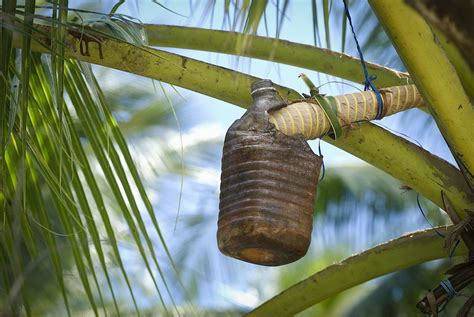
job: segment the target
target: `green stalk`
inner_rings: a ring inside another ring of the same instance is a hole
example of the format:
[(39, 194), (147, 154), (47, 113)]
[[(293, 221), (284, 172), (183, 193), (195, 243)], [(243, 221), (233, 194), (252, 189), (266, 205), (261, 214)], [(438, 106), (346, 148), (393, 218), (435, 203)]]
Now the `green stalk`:
[(468, 97), (454, 68), (430, 27), (420, 15), (401, 0), (369, 0), (370, 4), (393, 43), (400, 57), (406, 66), (420, 92), (429, 106), (431, 113), (444, 137), (470, 186), (474, 189), (474, 156), (473, 135), (474, 109)]
[(467, 62), (464, 58), (459, 50), (452, 42), (447, 39), (447, 37), (438, 30), (434, 29), (435, 33), (442, 45), (450, 61), (453, 65), (456, 70), (459, 77), (466, 92), (473, 101), (474, 99), (474, 71)]
[[(377, 277), (422, 263), (433, 260), (447, 257), (449, 253), (443, 248), (444, 240), (438, 236), (436, 230), (447, 235), (450, 227), (440, 228), (414, 232), (382, 244), (327, 267), (321, 271), (296, 284), (269, 300), (246, 315), (250, 317), (267, 316), (292, 316), (336, 294)], [(468, 249), (464, 248), (455, 250), (457, 255), (466, 254)]]
[[(362, 84), (365, 79), (363, 74), (360, 70), (360, 60), (349, 55), (309, 45), (301, 44), (279, 39), (250, 35), (245, 35), (248, 44), (244, 47), (238, 43), (242, 38), (241, 33), (186, 27), (162, 25), (145, 25), (150, 46), (156, 46), (190, 49), (244, 56), (295, 66), (328, 74)], [(407, 73), (400, 72), (386, 67), (371, 63), (367, 63), (369, 73), (377, 76), (376, 85), (383, 87), (401, 85), (405, 85), (411, 82)]]

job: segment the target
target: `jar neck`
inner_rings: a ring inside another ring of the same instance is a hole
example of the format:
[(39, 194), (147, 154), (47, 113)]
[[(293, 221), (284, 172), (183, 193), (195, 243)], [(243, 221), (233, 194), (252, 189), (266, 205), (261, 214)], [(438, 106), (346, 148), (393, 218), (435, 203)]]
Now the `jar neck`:
[(265, 80), (258, 80), (251, 84), (251, 94), (254, 100), (255, 101), (262, 98), (272, 98), (276, 97), (276, 90), (273, 86), (273, 84), (271, 80), (263, 79)]

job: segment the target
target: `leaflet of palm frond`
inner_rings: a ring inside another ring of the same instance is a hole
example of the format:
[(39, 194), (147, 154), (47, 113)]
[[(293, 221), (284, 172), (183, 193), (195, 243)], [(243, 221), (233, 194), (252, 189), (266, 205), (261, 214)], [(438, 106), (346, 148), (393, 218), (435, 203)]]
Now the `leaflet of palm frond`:
[[(19, 121), (26, 122), (26, 134), (22, 134), (21, 124), (14, 121), (11, 127), (11, 138), (6, 150), (7, 172), (1, 180), (8, 187), (2, 190), (3, 203), (13, 202), (2, 212), (2, 219), (8, 220), (9, 234), (4, 235), (1, 260), (2, 273), (2, 297), (11, 304), (39, 314), (47, 302), (44, 296), (54, 299), (56, 294), (63, 294), (66, 311), (70, 310), (70, 294), (67, 290), (70, 284), (83, 286), (75, 295), (76, 304), (87, 304), (96, 312), (104, 297), (115, 301), (113, 288), (108, 273), (111, 266), (110, 257), (117, 265), (123, 274), (114, 280), (114, 287), (127, 283), (131, 293), (129, 273), (125, 269), (114, 232), (106, 195), (99, 188), (101, 169), (92, 171), (93, 156), (108, 169), (121, 170), (118, 174), (106, 173), (104, 186), (124, 181), (124, 159), (130, 165), (131, 159), (118, 131), (117, 126), (98, 91), (90, 87), (98, 87), (92, 75), (75, 63), (66, 62), (68, 79), (65, 84), (71, 104), (75, 110), (63, 103), (53, 103), (52, 95), (59, 90), (48, 82), (55, 72), (48, 57), (33, 56), (30, 69), (28, 112), (18, 112)], [(35, 292), (37, 285), (44, 283), (44, 278), (52, 280), (48, 288), (42, 287), (45, 292)], [(154, 262), (153, 274), (160, 268), (153, 254), (144, 257)], [(135, 170), (132, 186), (143, 192)], [(90, 139), (94, 142), (90, 158), (85, 153)], [(124, 216), (140, 223), (139, 214)], [(125, 194), (112, 186), (112, 192), (119, 197)], [(8, 97), (16, 102), (15, 87), (12, 93), (7, 93)], [(63, 272), (69, 269), (77, 273), (72, 278)], [(119, 209), (128, 209), (118, 197)], [(138, 248), (143, 250), (142, 239), (137, 237)], [(9, 215), (21, 215), (17, 222), (16, 217), (3, 217), (4, 212)], [(98, 265), (90, 255), (95, 249)], [(109, 243), (107, 247), (102, 246), (104, 235)], [(110, 152), (114, 152), (113, 158), (105, 158)], [(24, 200), (20, 197), (22, 192), (27, 194)], [(147, 196), (141, 196), (147, 206)], [(11, 112), (6, 114), (9, 121), (12, 116)], [(126, 189), (131, 197), (132, 188)], [(82, 131), (75, 130), (81, 124)], [(102, 222), (92, 220), (101, 217)], [(99, 238), (99, 232), (104, 232), (103, 236)], [(138, 231), (135, 225), (131, 231)], [(131, 172), (126, 166), (125, 173)], [(98, 277), (100, 271), (104, 274)]]

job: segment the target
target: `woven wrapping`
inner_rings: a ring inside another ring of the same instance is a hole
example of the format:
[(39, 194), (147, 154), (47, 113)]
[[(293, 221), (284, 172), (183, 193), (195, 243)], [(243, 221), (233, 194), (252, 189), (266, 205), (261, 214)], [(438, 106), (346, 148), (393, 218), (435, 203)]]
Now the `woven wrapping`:
[[(271, 112), (269, 121), (274, 124), (277, 129), (288, 135), (294, 135), (301, 134), (307, 139), (314, 139), (323, 136), (329, 132), (330, 128), (330, 123), (321, 107), (312, 99), (302, 101), (298, 101), (278, 110)], [(328, 102), (332, 102), (341, 126), (345, 126), (354, 122), (374, 120), (377, 112), (377, 103), (375, 95), (372, 91), (366, 91), (364, 92), (349, 94), (327, 98)], [(404, 110), (422, 105), (423, 101), (421, 96), (414, 85), (406, 85), (381, 89), (380, 92), (383, 98), (384, 110), (383, 116), (391, 115)]]

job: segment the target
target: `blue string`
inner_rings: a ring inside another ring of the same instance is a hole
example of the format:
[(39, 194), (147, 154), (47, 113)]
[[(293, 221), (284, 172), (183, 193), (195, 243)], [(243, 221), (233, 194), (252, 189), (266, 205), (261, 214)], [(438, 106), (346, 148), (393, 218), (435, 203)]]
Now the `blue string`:
[(343, 0), (344, 5), (345, 9), (345, 13), (349, 22), (355, 41), (360, 58), (365, 78), (364, 85), (364, 92), (370, 89), (375, 93), (377, 101), (377, 113), (375, 119), (381, 119), (383, 116), (384, 108), (383, 101), (382, 97), (380, 93), (373, 82), (376, 78), (376, 76), (369, 76), (366, 64), (354, 29), (351, 17), (346, 0)]
[(445, 301), (444, 305), (441, 306), (438, 311), (439, 313), (444, 311), (447, 306), (452, 299), (457, 296), (461, 296), (462, 295), (458, 292), (457, 292), (449, 279), (445, 279), (447, 280), (442, 280), (440, 283), (440, 285), (448, 295), (448, 299)]
[(448, 300), (450, 300), (455, 297), (459, 295), (460, 294), (456, 291), (451, 282), (449, 279), (445, 279), (447, 280), (443, 280), (440, 282), (440, 286), (444, 289), (448, 296)]

